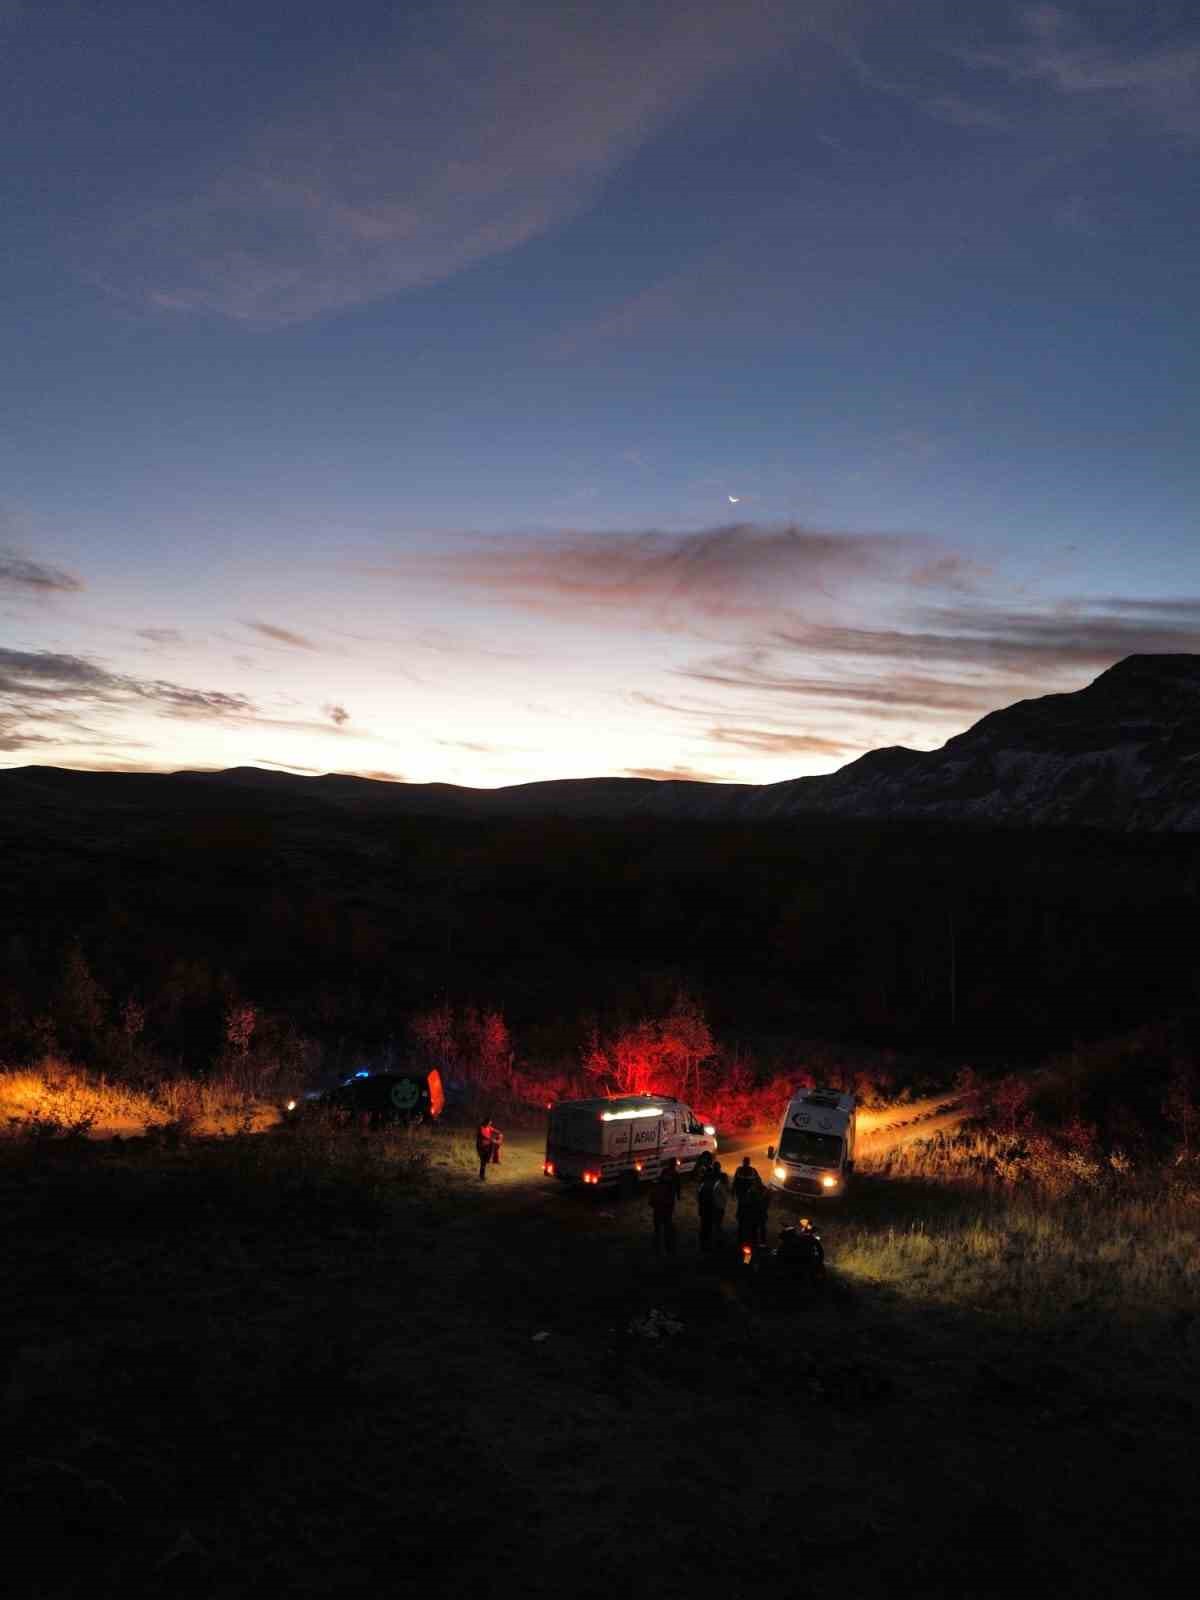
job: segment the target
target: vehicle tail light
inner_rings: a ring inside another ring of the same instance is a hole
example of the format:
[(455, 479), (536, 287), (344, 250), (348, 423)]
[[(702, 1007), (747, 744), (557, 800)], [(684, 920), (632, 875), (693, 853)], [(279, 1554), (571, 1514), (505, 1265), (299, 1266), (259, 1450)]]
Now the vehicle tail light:
[(600, 1176), (599, 1173), (589, 1171), (583, 1174), (583, 1181), (588, 1184), (598, 1184)]
[(544, 1174), (550, 1176), (555, 1176), (555, 1165), (553, 1161), (546, 1161), (544, 1164)]
[(742, 1259), (744, 1264), (748, 1266), (751, 1262), (753, 1251), (753, 1247), (748, 1243), (744, 1243), (741, 1248)]

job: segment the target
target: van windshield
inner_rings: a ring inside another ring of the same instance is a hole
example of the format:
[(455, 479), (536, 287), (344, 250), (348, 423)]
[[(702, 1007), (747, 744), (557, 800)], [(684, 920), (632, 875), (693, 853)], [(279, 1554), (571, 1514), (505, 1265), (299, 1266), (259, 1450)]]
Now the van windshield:
[(787, 1128), (782, 1131), (778, 1155), (783, 1159), (806, 1165), (835, 1169), (840, 1163), (842, 1148), (842, 1139), (836, 1135), (824, 1134), (806, 1130)]

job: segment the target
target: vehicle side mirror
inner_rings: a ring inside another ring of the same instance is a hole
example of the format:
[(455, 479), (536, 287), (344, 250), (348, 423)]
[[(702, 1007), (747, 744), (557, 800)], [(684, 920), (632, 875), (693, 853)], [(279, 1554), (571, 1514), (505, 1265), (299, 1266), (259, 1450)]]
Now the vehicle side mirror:
[(766, 1152), (768, 1160), (774, 1160), (776, 1153), (776, 1147), (773, 1145), (769, 1145)]

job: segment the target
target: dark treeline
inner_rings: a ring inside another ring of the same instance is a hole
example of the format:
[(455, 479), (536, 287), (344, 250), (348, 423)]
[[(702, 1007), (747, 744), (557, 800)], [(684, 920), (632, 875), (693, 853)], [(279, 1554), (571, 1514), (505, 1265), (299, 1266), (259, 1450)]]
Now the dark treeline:
[(232, 1006), (250, 1001), (277, 1031), (337, 1048), (372, 1049), (402, 1035), (408, 1018), (436, 1003), (500, 1008), (520, 1045), (539, 1038), (560, 1051), (597, 1021), (659, 1010), (679, 989), (697, 997), (718, 1037), (747, 1043), (797, 1036), (996, 1053), (1041, 1052), (1138, 1025), (1195, 1002), (1200, 972), (1196, 935), (1200, 850), (1190, 838), (957, 830), (913, 824), (783, 822), (742, 825), (624, 821), (386, 819), (320, 811), (250, 794), (233, 802), (190, 799), (167, 808), (105, 809), (6, 819), (0, 906), (0, 1059), (18, 1060), (55, 1046), (85, 1060), (118, 1054), (131, 1037), (187, 1068), (207, 1064), (223, 1047)]

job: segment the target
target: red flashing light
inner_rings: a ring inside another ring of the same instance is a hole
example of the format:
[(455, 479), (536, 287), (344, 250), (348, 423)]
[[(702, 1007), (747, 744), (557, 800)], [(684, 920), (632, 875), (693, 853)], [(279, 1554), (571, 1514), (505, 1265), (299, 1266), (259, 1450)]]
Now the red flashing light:
[(551, 1161), (546, 1161), (544, 1164), (544, 1174), (550, 1176), (555, 1176), (555, 1164)]
[(600, 1174), (595, 1172), (585, 1172), (583, 1175), (583, 1181), (587, 1184), (598, 1184), (600, 1178)]

